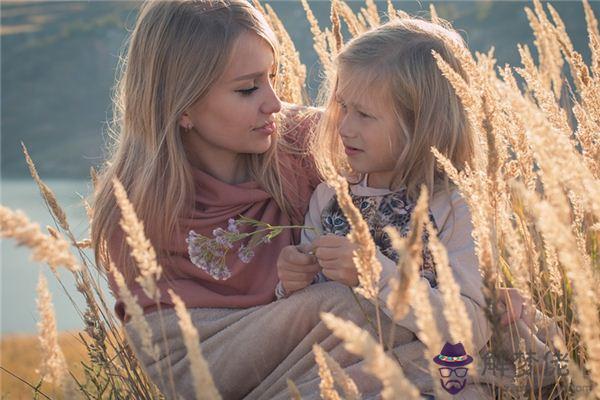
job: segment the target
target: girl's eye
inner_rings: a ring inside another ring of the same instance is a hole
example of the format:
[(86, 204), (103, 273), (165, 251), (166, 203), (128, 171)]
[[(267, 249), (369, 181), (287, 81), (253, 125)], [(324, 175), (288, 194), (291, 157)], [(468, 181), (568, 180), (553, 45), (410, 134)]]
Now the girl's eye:
[(244, 89), (236, 90), (236, 91), (244, 96), (248, 96), (252, 94), (252, 93), (258, 89), (258, 87), (256, 86), (253, 87), (248, 89)]

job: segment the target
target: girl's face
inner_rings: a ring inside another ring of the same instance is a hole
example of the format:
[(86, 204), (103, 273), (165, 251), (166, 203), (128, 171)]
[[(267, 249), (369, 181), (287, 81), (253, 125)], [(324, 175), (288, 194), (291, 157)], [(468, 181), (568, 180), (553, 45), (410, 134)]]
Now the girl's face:
[[(194, 127), (188, 132), (183, 134), (183, 140), (189, 160), (194, 165), (223, 179), (221, 171), (235, 169), (235, 163), (239, 164), (241, 154), (258, 154), (266, 152), (271, 146), (275, 131), (274, 114), (280, 111), (281, 103), (274, 91), (271, 83), (274, 66), (274, 59), (272, 50), (268, 44), (256, 34), (248, 32), (239, 37), (233, 49), (231, 60), (223, 74), (213, 85), (207, 94), (188, 109), (182, 116), (180, 123), (183, 128)], [(224, 177), (225, 180), (243, 180), (243, 177)]]
[(351, 80), (350, 75), (340, 73), (338, 79), (338, 88), (335, 94), (340, 110), (339, 132), (350, 166), (358, 173), (368, 173), (368, 186), (389, 189), (395, 174), (395, 168), (401, 149), (399, 137), (399, 131), (392, 108), (381, 96), (374, 96), (364, 95), (364, 91), (357, 90), (356, 79)]

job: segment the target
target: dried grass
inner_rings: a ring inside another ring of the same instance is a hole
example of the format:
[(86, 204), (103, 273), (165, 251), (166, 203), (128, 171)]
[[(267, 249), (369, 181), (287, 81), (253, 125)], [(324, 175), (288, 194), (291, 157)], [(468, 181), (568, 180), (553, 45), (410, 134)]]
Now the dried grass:
[[(496, 335), (504, 330), (498, 325), (497, 288), (503, 286), (516, 286), (540, 311), (557, 322), (562, 338), (553, 338), (554, 347), (569, 356), (569, 377), (576, 385), (593, 387), (590, 396), (600, 397), (600, 255), (600, 137), (600, 38), (597, 21), (587, 0), (583, 1), (592, 64), (588, 65), (573, 45), (561, 17), (551, 5), (537, 1), (525, 12), (531, 26), (539, 59), (535, 60), (527, 46), (519, 46), (522, 67), (496, 67), (493, 51), (475, 56), (455, 42), (448, 43), (468, 77), (468, 83), (436, 54), (432, 55), (461, 100), (476, 135), (476, 161), (461, 172), (433, 148), (439, 166), (455, 184), (469, 206), (489, 317)], [(0, 235), (30, 248), (34, 260), (48, 264), (53, 273), (61, 265), (74, 274), (78, 291), (85, 299), (85, 311), (75, 306), (85, 324), (85, 332), (76, 341), (88, 353), (77, 368), (61, 353), (50, 300), (44, 281), (40, 281), (39, 298), (44, 356), (41, 364), (44, 375), (77, 389), (80, 397), (93, 398), (101, 393), (110, 398), (161, 399), (158, 389), (148, 380), (126, 340), (98, 282), (91, 278), (93, 270), (105, 281), (107, 270), (90, 262), (81, 250), (90, 246), (89, 239), (76, 239), (52, 190), (41, 179), (27, 149), (23, 146), (26, 163), (57, 225), (45, 234), (22, 213), (0, 206)], [(387, 304), (399, 319), (412, 307), (417, 318), (418, 338), (425, 344), (428, 360), (438, 353), (442, 342), (426, 292), (426, 283), (416, 278), (419, 264), (420, 230), (425, 223), (436, 264), (451, 337), (472, 350), (470, 329), (461, 329), (467, 316), (452, 277), (453, 265), (449, 265), (444, 249), (424, 215), (424, 200), (420, 199), (411, 234), (406, 240), (388, 231), (401, 256), (400, 278), (391, 282), (393, 290)], [(366, 359), (367, 370), (384, 383), (383, 398), (418, 398), (418, 390), (407, 380), (398, 364), (383, 352), (381, 323), (378, 312), (379, 342), (357, 326), (330, 315), (322, 315), (325, 322), (345, 343), (347, 350)], [(327, 77), (332, 75), (334, 57), (343, 46), (342, 23), (353, 37), (381, 23), (376, 3), (370, 0), (355, 14), (344, 0), (332, 1), (330, 28), (321, 29), (306, 0), (303, 1), (316, 50)], [(380, 267), (367, 226), (350, 200), (346, 181), (332, 175), (328, 177), (352, 226), (351, 240), (360, 246), (355, 258), (359, 274), (359, 295), (378, 302)], [(158, 299), (157, 281), (163, 271), (121, 184), (115, 180), (115, 191), (122, 213), (121, 225), (140, 271), (137, 281), (151, 298)], [(306, 68), (283, 24), (268, 3), (264, 8), (255, 0), (283, 45), (277, 89), (285, 100), (305, 104)], [(198, 395), (219, 398), (201, 351), (198, 335), (181, 301), (172, 293), (188, 349)], [(323, 349), (315, 348), (326, 397), (361, 398), (355, 384)], [(143, 342), (143, 350), (154, 357), (158, 349), (150, 341), (150, 331), (137, 302), (114, 267), (110, 267), (127, 310)], [(565, 99), (565, 62), (575, 86), (572, 99)], [(387, 1), (387, 18), (408, 18), (407, 14)], [(429, 372), (434, 375), (436, 398), (443, 396), (435, 365), (429, 361)], [(569, 392), (559, 383), (549, 389), (559, 398), (568, 398)], [(39, 396), (52, 385), (47, 381), (30, 389)], [(290, 397), (301, 398), (296, 386), (289, 380)], [(442, 20), (432, 5), (430, 12), (432, 21), (439, 24)], [(540, 390), (519, 395), (542, 399)], [(59, 394), (65, 387), (60, 382), (53, 393)], [(524, 80), (517, 83), (514, 71)], [(61, 346), (68, 353), (72, 346)]]
[(331, 329), (335, 335), (343, 340), (346, 350), (352, 353), (363, 357), (366, 363), (365, 370), (369, 373), (380, 379), (383, 385), (383, 389), (381, 394), (383, 399), (420, 399), (419, 392), (405, 376), (399, 364), (385, 354), (382, 346), (375, 341), (367, 331), (361, 329), (351, 322), (346, 321), (331, 314), (324, 313), (320, 316), (330, 330)]

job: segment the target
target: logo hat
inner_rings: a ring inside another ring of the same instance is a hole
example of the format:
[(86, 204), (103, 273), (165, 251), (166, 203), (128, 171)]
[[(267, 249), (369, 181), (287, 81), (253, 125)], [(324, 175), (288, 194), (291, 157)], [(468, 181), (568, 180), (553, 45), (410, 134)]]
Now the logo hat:
[(457, 367), (467, 365), (473, 362), (473, 358), (467, 354), (462, 343), (452, 344), (446, 342), (441, 352), (438, 356), (434, 357), (433, 360), (436, 364), (448, 367)]

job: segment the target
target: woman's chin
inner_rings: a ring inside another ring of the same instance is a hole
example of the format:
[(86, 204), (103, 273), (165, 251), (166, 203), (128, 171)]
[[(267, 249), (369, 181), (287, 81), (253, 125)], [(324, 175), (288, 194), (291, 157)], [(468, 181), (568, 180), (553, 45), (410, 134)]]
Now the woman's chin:
[(272, 140), (271, 136), (268, 136), (255, 141), (252, 144), (252, 148), (247, 151), (247, 153), (254, 154), (261, 154), (266, 152), (270, 149), (272, 144)]

